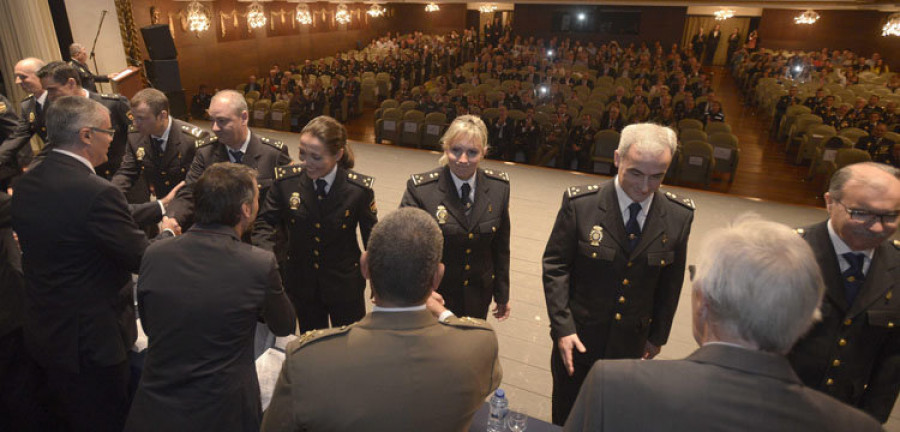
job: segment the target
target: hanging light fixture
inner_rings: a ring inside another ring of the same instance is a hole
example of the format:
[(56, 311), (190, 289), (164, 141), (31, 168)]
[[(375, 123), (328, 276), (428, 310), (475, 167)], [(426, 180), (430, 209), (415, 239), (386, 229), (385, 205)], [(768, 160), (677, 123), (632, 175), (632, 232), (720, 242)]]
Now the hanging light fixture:
[(882, 36), (900, 36), (900, 13), (894, 13), (888, 17), (888, 19), (882, 29)]
[(267, 21), (266, 15), (262, 5), (255, 1), (248, 7), (247, 18), (248, 26), (252, 29), (256, 29), (261, 28), (266, 25)]
[(372, 4), (366, 13), (370, 16), (373, 17), (378, 17), (382, 16), (386, 13), (386, 9), (383, 7), (377, 4)]
[(436, 3), (432, 2), (425, 6), (425, 11), (428, 12), (436, 12), (440, 10), (440, 8)]
[(308, 4), (302, 3), (297, 5), (295, 9), (295, 18), (299, 23), (303, 25), (308, 25), (313, 23), (312, 15), (310, 10)]
[(336, 22), (340, 24), (348, 24), (351, 20), (351, 16), (348, 7), (344, 4), (339, 4), (335, 13), (334, 17)]
[(187, 18), (189, 31), (196, 32), (198, 37), (200, 33), (209, 29), (210, 27), (210, 15), (208, 9), (196, 0), (190, 3), (187, 7)]
[(819, 20), (820, 16), (819, 14), (811, 9), (808, 9), (796, 17), (794, 19), (795, 24), (801, 24), (810, 25), (814, 23)]
[(481, 13), (492, 13), (496, 11), (497, 10), (497, 6), (493, 4), (484, 4), (479, 7), (480, 14)]
[(734, 17), (734, 10), (728, 9), (721, 9), (715, 12), (714, 11), (715, 19), (718, 21), (723, 21)]

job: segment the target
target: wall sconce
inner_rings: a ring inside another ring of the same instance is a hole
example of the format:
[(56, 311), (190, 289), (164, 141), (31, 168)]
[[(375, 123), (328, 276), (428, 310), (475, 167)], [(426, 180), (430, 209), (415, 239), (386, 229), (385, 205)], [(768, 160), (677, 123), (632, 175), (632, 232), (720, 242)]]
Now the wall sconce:
[(882, 29), (882, 36), (900, 36), (900, 13), (894, 13), (888, 17), (888, 19)]
[(383, 7), (377, 4), (372, 4), (366, 13), (370, 16), (373, 17), (379, 17), (384, 15), (386, 11), (387, 10)]
[(796, 17), (794, 19), (795, 24), (799, 24), (810, 25), (814, 23), (819, 20), (820, 16), (818, 13), (810, 9), (808, 9)]
[(311, 12), (308, 5), (304, 3), (296, 5), (298, 6), (295, 9), (295, 18), (299, 23), (303, 25), (307, 25), (312, 24), (313, 21)]
[(187, 5), (186, 13), (189, 31), (197, 33), (198, 38), (200, 33), (209, 29), (211, 24), (209, 9), (196, 0)]
[(339, 4), (335, 13), (335, 17), (334, 18), (337, 23), (342, 24), (348, 24), (351, 20), (351, 16), (349, 12), (348, 7), (344, 4)]
[(247, 17), (248, 26), (252, 29), (256, 29), (261, 28), (265, 26), (267, 22), (267, 18), (264, 10), (262, 5), (257, 2), (253, 2), (248, 8)]

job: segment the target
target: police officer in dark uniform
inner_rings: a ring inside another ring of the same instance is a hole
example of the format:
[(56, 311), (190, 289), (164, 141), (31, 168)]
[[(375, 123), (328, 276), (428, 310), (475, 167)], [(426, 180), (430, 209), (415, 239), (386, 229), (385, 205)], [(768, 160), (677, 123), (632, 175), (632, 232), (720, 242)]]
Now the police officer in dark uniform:
[(658, 190), (677, 146), (677, 139), (671, 129), (651, 124), (636, 124), (624, 128), (615, 158), (618, 174), (615, 180), (602, 184), (570, 187), (566, 192), (543, 256), (543, 281), (554, 346), (551, 356), (551, 371), (553, 379), (552, 411), (553, 423), (562, 425), (566, 420), (584, 379), (594, 362), (600, 359), (635, 358), (654, 358), (667, 341), (683, 283), (688, 239), (693, 218), (693, 200)]
[(378, 216), (372, 185), (375, 179), (350, 170), (354, 164), (353, 153), (347, 145), (346, 129), (336, 120), (325, 115), (312, 119), (300, 133), (300, 164), (275, 168), (275, 182), (267, 194), (253, 231), (253, 243), (268, 250), (280, 248), (275, 239), (277, 232), (283, 229), (289, 238), (282, 267), (286, 290), (295, 307), (301, 332), (334, 326), (338, 327), (356, 322), (365, 315), (365, 281), (359, 269), (360, 250), (356, 233), (358, 225), (365, 246)]
[[(14, 134), (19, 124), (19, 118), (15, 113), (11, 104), (5, 96), (0, 95), (0, 142), (6, 141), (6, 139)], [(21, 171), (20, 167), (10, 166), (2, 166), (0, 169), (0, 185), (4, 191), (8, 185), (8, 179), (13, 176), (18, 175)]]
[(577, 168), (579, 171), (590, 172), (592, 167), (591, 156), (592, 146), (596, 132), (592, 125), (591, 114), (586, 113), (582, 115), (582, 124), (572, 129), (569, 134), (566, 150), (564, 157), (564, 168), (569, 169), (573, 158), (577, 159)]
[(82, 86), (87, 90), (96, 93), (98, 92), (96, 82), (110, 82), (110, 76), (96, 75), (92, 73), (87, 65), (88, 57), (88, 53), (85, 47), (78, 43), (72, 43), (69, 48), (71, 60), (68, 64), (76, 70), (80, 78)]
[(16, 83), (30, 95), (21, 101), (20, 106), (21, 115), (13, 133), (7, 136), (0, 136), (2, 144), (0, 148), (0, 165), (4, 172), (4, 177), (9, 172), (18, 174), (32, 161), (34, 154), (29, 144), (32, 137), (36, 134), (46, 143), (47, 139), (47, 133), (44, 114), (48, 103), (47, 93), (41, 86), (40, 80), (35, 73), (46, 64), (42, 60), (35, 58), (26, 58), (16, 64), (14, 70)]
[(241, 94), (233, 90), (222, 90), (213, 97), (209, 110), (213, 133), (217, 135), (195, 141), (196, 152), (190, 167), (185, 177), (185, 185), (177, 194), (175, 201), (167, 209), (185, 230), (191, 224), (193, 217), (193, 199), (192, 186), (202, 174), (206, 167), (218, 162), (230, 162), (243, 164), (257, 170), (257, 180), (262, 201), (272, 183), (275, 167), (288, 164), (291, 160), (287, 148), (282, 142), (259, 136), (248, 129), (249, 114), (246, 102)]
[(426, 173), (412, 175), (401, 203), (401, 207), (419, 207), (434, 216), (440, 226), (444, 236), (443, 261), (446, 269), (438, 291), (448, 309), (458, 316), (469, 316), (483, 319), (487, 317), (492, 297), (495, 303), (493, 314), (499, 321), (509, 317), (509, 273), (510, 253), (509, 182), (507, 173), (477, 167), (486, 154), (488, 133), (486, 126), (480, 118), (470, 115), (463, 115), (454, 120), (441, 139), (444, 154), (441, 159), (445, 166)]
[(801, 103), (800, 97), (797, 97), (798, 89), (796, 86), (792, 86), (789, 90), (789, 94), (784, 96), (780, 97), (777, 103), (774, 117), (771, 135), (775, 137), (781, 124), (782, 117), (786, 114), (787, 109), (791, 106), (797, 105)]

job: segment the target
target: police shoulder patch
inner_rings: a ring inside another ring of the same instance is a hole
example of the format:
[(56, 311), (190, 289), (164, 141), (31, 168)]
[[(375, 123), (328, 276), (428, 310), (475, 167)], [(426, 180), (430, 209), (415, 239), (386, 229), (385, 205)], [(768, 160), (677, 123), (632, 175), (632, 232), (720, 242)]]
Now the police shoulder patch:
[(302, 166), (295, 164), (290, 165), (286, 165), (275, 167), (275, 180), (278, 181), (284, 179), (291, 178), (300, 175), (302, 172)]
[(440, 168), (424, 173), (414, 174), (410, 177), (412, 181), (415, 186), (418, 186), (436, 181), (439, 179), (442, 168)]
[(287, 351), (292, 353), (302, 348), (310, 345), (316, 342), (321, 341), (336, 336), (346, 334), (354, 324), (334, 328), (309, 331), (303, 334), (297, 339), (288, 344)]
[(669, 200), (687, 208), (691, 210), (695, 210), (695, 205), (693, 200), (687, 197), (670, 192), (665, 192), (665, 195)]
[(442, 324), (453, 327), (474, 328), (486, 330), (492, 330), (492, 327), (484, 320), (465, 316), (463, 317), (450, 316), (446, 320), (441, 322)]
[(128, 133), (139, 133), (139, 131), (134, 124), (130, 124), (128, 128)]
[(348, 170), (347, 173), (347, 178), (350, 183), (356, 184), (365, 188), (371, 188), (374, 182), (374, 178), (352, 171)]
[(489, 177), (492, 178), (503, 181), (509, 183), (509, 177), (506, 172), (490, 169), (483, 169), (484, 174)]
[(218, 138), (215, 136), (208, 136), (208, 137), (201, 139), (195, 140), (195, 144), (196, 148), (200, 148), (214, 143), (218, 141)]
[(601, 185), (594, 184), (592, 185), (588, 185), (572, 186), (568, 188), (566, 194), (570, 199), (595, 193), (599, 191)]
[(265, 137), (260, 136), (260, 141), (266, 144), (276, 148), (279, 150), (282, 150), (284, 146), (283, 142)]
[(198, 127), (191, 125), (184, 125), (180, 127), (182, 132), (183, 133), (190, 136), (196, 138), (203, 138), (208, 137), (210, 133)]

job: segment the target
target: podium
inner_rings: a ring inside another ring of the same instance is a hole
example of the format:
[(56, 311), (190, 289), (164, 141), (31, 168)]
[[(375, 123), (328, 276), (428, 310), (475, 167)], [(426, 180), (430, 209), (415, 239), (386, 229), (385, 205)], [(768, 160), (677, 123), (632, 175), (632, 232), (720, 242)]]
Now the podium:
[(113, 91), (124, 96), (130, 100), (136, 93), (144, 88), (141, 76), (141, 69), (133, 66), (131, 66), (114, 75), (110, 81), (113, 87)]

